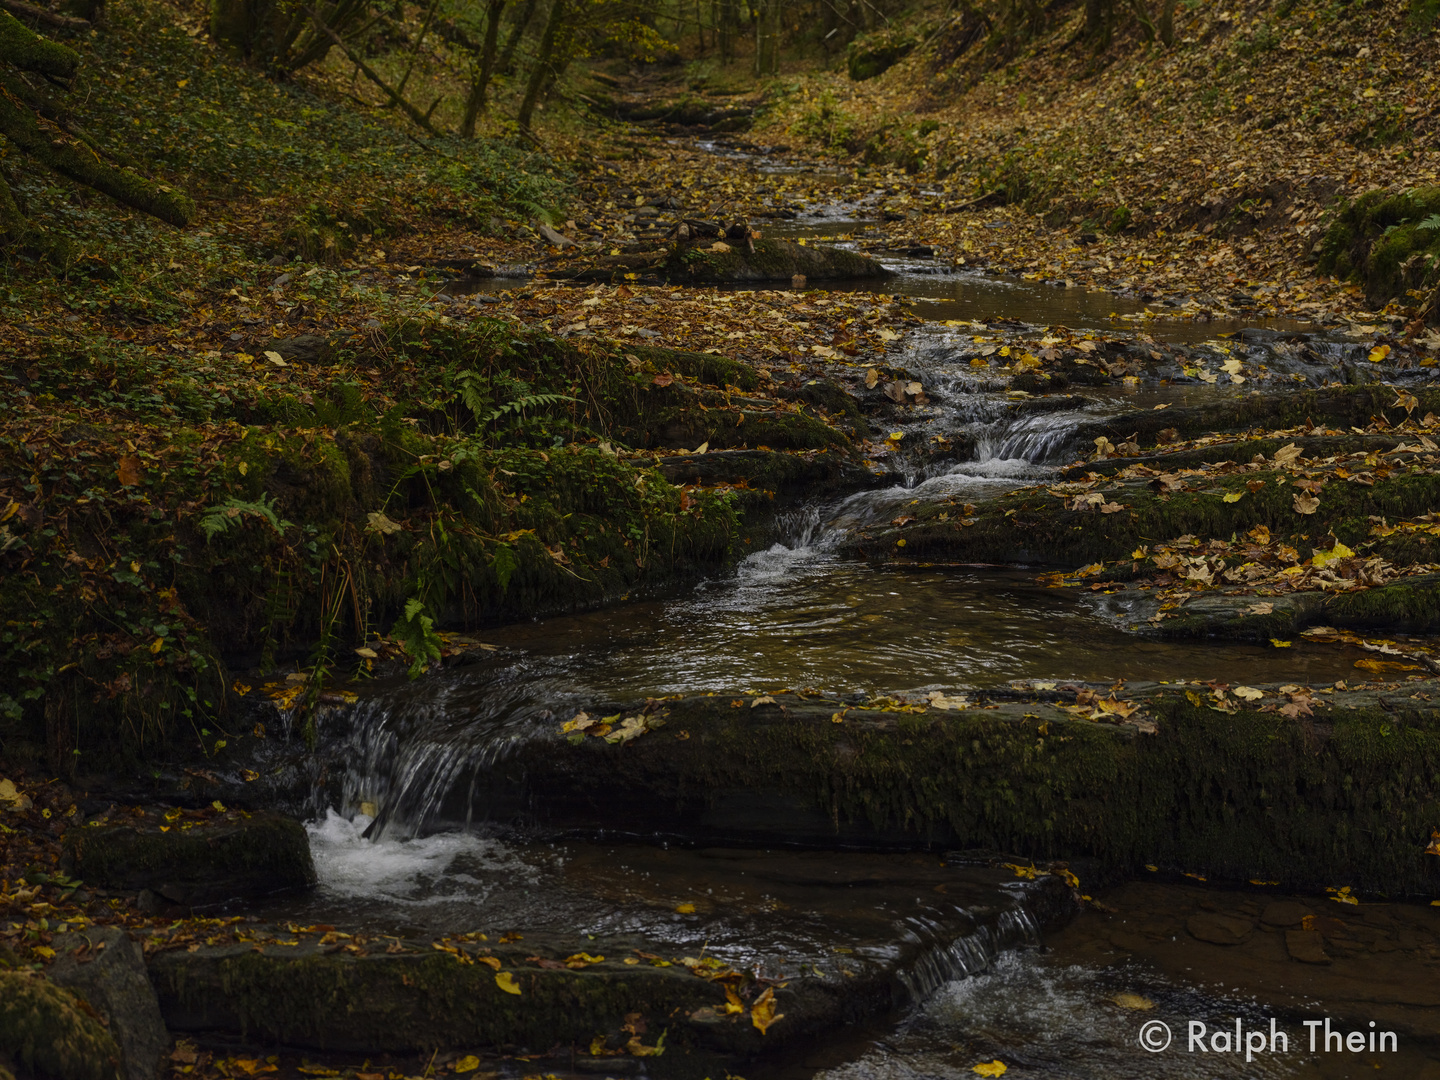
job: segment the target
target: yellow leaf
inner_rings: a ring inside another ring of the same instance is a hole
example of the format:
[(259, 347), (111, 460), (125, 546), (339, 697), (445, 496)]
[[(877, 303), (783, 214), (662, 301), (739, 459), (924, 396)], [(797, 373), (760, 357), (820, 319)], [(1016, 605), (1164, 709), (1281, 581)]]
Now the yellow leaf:
[(1223, 497), (1223, 501), (1226, 503), (1236, 503), (1242, 499), (1246, 493), (1245, 491), (1227, 493)]
[(214, 800), (211, 805), (213, 809), (220, 813), (226, 813), (226, 808), (220, 800)]
[(683, 914), (691, 914), (695, 913), (696, 907), (694, 903), (687, 902), (677, 905), (674, 910), (678, 913)]
[(1007, 1066), (998, 1059), (988, 1062), (982, 1062), (972, 1067), (972, 1072), (981, 1076), (988, 1077), (998, 1077), (1004, 1074), (1007, 1070)]
[(1408, 664), (1395, 661), (1387, 661), (1370, 658), (1355, 661), (1354, 666), (1378, 674), (1389, 672), (1411, 671), (1420, 670), (1420, 665)]
[(1328, 551), (1315, 551), (1311, 561), (1314, 566), (1323, 567), (1331, 563), (1354, 556), (1354, 552), (1342, 543), (1337, 542), (1333, 548)]
[(580, 952), (567, 957), (565, 963), (567, 967), (573, 969), (581, 969), (601, 962), (605, 959), (603, 955), (597, 956), (593, 956), (584, 952)]
[(864, 381), (867, 389), (873, 389), (877, 384), (879, 380), (879, 372), (873, 367), (867, 370)]
[(479, 963), (489, 966), (492, 970), (499, 971), (501, 964), (499, 958), (492, 956), (478, 956), (474, 959)]
[(1256, 688), (1245, 686), (1235, 686), (1232, 691), (1236, 697), (1249, 701), (1259, 700), (1264, 696), (1263, 692)]
[(164, 644), (164, 639), (157, 636), (149, 647), (149, 651), (153, 654), (157, 654), (162, 651)]
[(744, 1013), (744, 1005), (742, 1001), (733, 989), (728, 985), (724, 985), (727, 1000), (723, 1008), (724, 1015), (734, 1015)]
[(1379, 363), (1385, 360), (1389, 355), (1391, 350), (1389, 345), (1377, 345), (1369, 351), (1369, 360), (1373, 363)]
[(521, 989), (510, 972), (502, 971), (495, 974), (495, 981), (497, 986), (506, 993), (518, 996), (521, 995)]
[(465, 1073), (473, 1071), (479, 1067), (480, 1060), (477, 1056), (471, 1055), (467, 1055), (454, 1062), (454, 1071), (457, 1073)]
[(773, 696), (767, 695), (757, 697), (752, 701), (750, 706), (752, 709), (759, 706), (769, 704), (775, 704), (775, 700)]
[(47, 946), (40, 945), (33, 948), (33, 953), (47, 960), (53, 959), (55, 955), (55, 951)]
[(1271, 638), (1270, 643), (1277, 648), (1287, 648), (1292, 646), (1293, 642)]
[(1120, 993), (1111, 998), (1114, 1003), (1123, 1008), (1143, 1011), (1155, 1008), (1154, 1002), (1140, 995), (1129, 993)]
[(785, 1015), (775, 1013), (774, 987), (769, 987), (753, 1004), (751, 1010), (752, 1025), (763, 1033)]

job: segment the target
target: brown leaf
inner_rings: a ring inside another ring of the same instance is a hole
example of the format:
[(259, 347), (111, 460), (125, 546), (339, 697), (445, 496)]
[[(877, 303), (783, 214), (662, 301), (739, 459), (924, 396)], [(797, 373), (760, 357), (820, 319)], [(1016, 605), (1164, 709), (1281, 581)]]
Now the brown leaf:
[(128, 455), (119, 459), (117, 473), (118, 480), (122, 486), (135, 486), (140, 484), (143, 474), (142, 470), (143, 466), (139, 458), (134, 455)]
[(655, 376), (652, 381), (655, 386), (665, 387), (671, 385), (674, 380), (673, 375), (667, 373), (663, 373)]

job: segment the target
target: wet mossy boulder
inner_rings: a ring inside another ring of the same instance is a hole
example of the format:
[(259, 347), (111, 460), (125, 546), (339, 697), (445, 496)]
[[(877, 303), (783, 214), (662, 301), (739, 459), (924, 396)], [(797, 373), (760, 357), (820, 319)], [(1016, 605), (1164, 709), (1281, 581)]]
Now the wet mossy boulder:
[(1316, 249), (1318, 268), (1323, 272), (1360, 283), (1365, 289), (1367, 302), (1377, 309), (1392, 299), (1403, 299), (1409, 291), (1433, 288), (1440, 280), (1440, 186), (1430, 186), (1399, 193), (1372, 190), (1343, 205)]
[(791, 281), (795, 275), (802, 275), (809, 281), (867, 278), (882, 279), (891, 275), (878, 261), (861, 253), (827, 245), (801, 245), (787, 240), (762, 238), (753, 241), (753, 252), (746, 240), (720, 241), (723, 247), (716, 251), (717, 241), (706, 239), (687, 246), (683, 245), (671, 254), (664, 268), (670, 278), (696, 283)]
[(15, 1066), (14, 1071), (19, 1076), (39, 1074), (57, 1080), (120, 1080), (121, 1051), (94, 1009), (80, 997), (33, 972), (0, 971), (0, 1069), (7, 1058)]
[(147, 971), (142, 949), (121, 927), (96, 927), (69, 933), (47, 973), (52, 981), (83, 996), (107, 1021), (110, 1033), (122, 1050), (124, 1080), (155, 1080), (170, 1042)]
[(73, 874), (91, 884), (128, 891), (148, 890), (164, 901), (187, 906), (214, 904), (238, 898), (252, 898), (314, 886), (316, 878), (308, 837), (300, 822), (280, 814), (231, 812), (215, 820), (188, 822), (177, 816), (171, 824), (163, 812), (153, 812), (123, 823), (75, 828), (66, 833), (67, 857)]

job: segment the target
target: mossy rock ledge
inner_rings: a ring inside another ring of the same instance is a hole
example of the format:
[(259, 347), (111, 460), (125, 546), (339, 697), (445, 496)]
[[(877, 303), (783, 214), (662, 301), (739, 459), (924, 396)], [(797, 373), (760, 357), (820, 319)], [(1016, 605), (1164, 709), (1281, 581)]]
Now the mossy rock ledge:
[(861, 278), (884, 278), (892, 275), (878, 261), (864, 254), (829, 245), (802, 245), (786, 240), (761, 238), (753, 242), (753, 252), (745, 240), (724, 241), (726, 250), (714, 251), (716, 241), (708, 239), (677, 248), (664, 264), (664, 272), (674, 280), (709, 284), (733, 282), (790, 281), (798, 273), (810, 281)]
[[(903, 711), (853, 698), (775, 694), (773, 704), (736, 693), (664, 701), (665, 725), (623, 744), (557, 734), (524, 745), (495, 772), (475, 811), (562, 829), (661, 832), (694, 842), (984, 848), (1039, 858), (1091, 858), (1123, 872), (1149, 863), (1231, 880), (1261, 879), (1300, 889), (1343, 884), (1390, 895), (1440, 895), (1440, 860), (1424, 851), (1440, 815), (1440, 704), (1440, 684), (1429, 680), (1314, 694), (1312, 715), (1286, 716), (1287, 694), (1270, 686), (1251, 704), (1230, 697), (1219, 712), (1209, 687), (1135, 683), (1122, 689), (1121, 698), (1140, 707), (1131, 723), (1101, 723), (1076, 716), (1077, 684), (1018, 686), (973, 697), (964, 711)], [(641, 712), (644, 704), (595, 703), (590, 715)], [(464, 791), (456, 791), (444, 810), (463, 820)]]
[[(897, 922), (894, 935), (839, 957), (798, 950), (797, 955), (754, 953), (711, 967), (694, 967), (704, 950), (634, 935), (584, 935), (546, 931), (463, 935), (457, 939), (348, 937), (343, 945), (320, 928), (246, 929), (255, 941), (158, 950), (150, 958), (150, 973), (171, 1030), (243, 1038), (253, 1043), (364, 1053), (428, 1052), (438, 1049), (542, 1055), (571, 1070), (577, 1059), (603, 1075), (629, 1075), (625, 1054), (645, 1057), (647, 1075), (684, 1080), (720, 1076), (756, 1059), (785, 1053), (842, 1026), (884, 1017), (929, 985), (926, 973), (943, 968), (947, 948), (963, 939), (973, 942), (972, 955), (987, 955), (1034, 940), (1028, 927), (1059, 929), (1078, 911), (1078, 895), (1061, 875), (1040, 874), (1034, 881), (1012, 882), (1009, 871), (959, 865), (930, 872), (946, 881), (957, 912), (952, 926), (938, 928), (932, 941)], [(773, 987), (776, 1022), (764, 1033), (752, 1023), (750, 1008), (768, 987)], [(758, 981), (751, 968), (758, 961), (769, 978)], [(744, 1007), (727, 1009), (727, 988)], [(645, 1053), (663, 1037), (663, 1054)]]
[(274, 812), (233, 812), (215, 820), (194, 823), (190, 828), (178, 818), (174, 824), (167, 822), (164, 812), (156, 811), (121, 823), (73, 828), (65, 835), (66, 857), (73, 874), (90, 883), (114, 889), (140, 892), (147, 889), (168, 902), (191, 906), (213, 904), (239, 898), (254, 898), (313, 886), (317, 882), (307, 834), (299, 821)]

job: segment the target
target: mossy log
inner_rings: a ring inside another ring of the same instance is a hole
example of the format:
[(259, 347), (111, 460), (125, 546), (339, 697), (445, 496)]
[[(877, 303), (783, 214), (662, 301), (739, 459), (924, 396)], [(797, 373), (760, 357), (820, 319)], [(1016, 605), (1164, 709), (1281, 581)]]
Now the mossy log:
[[(663, 703), (666, 725), (624, 744), (557, 734), (523, 746), (498, 770), (476, 809), (563, 829), (614, 830), (684, 838), (688, 841), (847, 846), (974, 846), (1043, 858), (1090, 856), (1123, 871), (1151, 863), (1236, 880), (1257, 878), (1299, 888), (1340, 883), (1392, 894), (1434, 895), (1440, 888), (1440, 861), (1424, 852), (1440, 810), (1440, 709), (1425, 698), (1440, 691), (1434, 682), (1409, 682), (1394, 688), (1320, 692), (1312, 716), (1292, 719), (1275, 710), (1287, 700), (1274, 688), (1250, 706), (1231, 699), (1221, 713), (1208, 690), (1134, 683), (1121, 694), (1156, 731), (1076, 717), (1076, 686), (982, 693), (964, 711), (900, 711), (854, 699), (775, 694), (773, 703), (742, 695), (691, 696)], [(590, 715), (639, 712), (644, 704), (596, 702)], [(463, 794), (445, 809), (462, 817)]]
[[(0, 66), (0, 133), (20, 151), (52, 171), (112, 197), (119, 202), (178, 226), (187, 225), (194, 217), (194, 206), (187, 196), (174, 188), (105, 162), (90, 144), (52, 119), (45, 118), (35, 105), (36, 91)], [(40, 75), (57, 82), (69, 82), (79, 68), (80, 56), (74, 50), (36, 35), (6, 11), (0, 10), (0, 64)], [(0, 240), (20, 240), (29, 230), (7, 187), (0, 180)]]
[(891, 274), (879, 262), (864, 254), (828, 245), (800, 245), (787, 240), (761, 238), (753, 242), (753, 253), (744, 240), (724, 241), (728, 250), (713, 251), (714, 241), (706, 240), (677, 247), (664, 264), (664, 271), (672, 278), (697, 283), (789, 281), (796, 275), (803, 275), (809, 280), (822, 280), (887, 277)]

